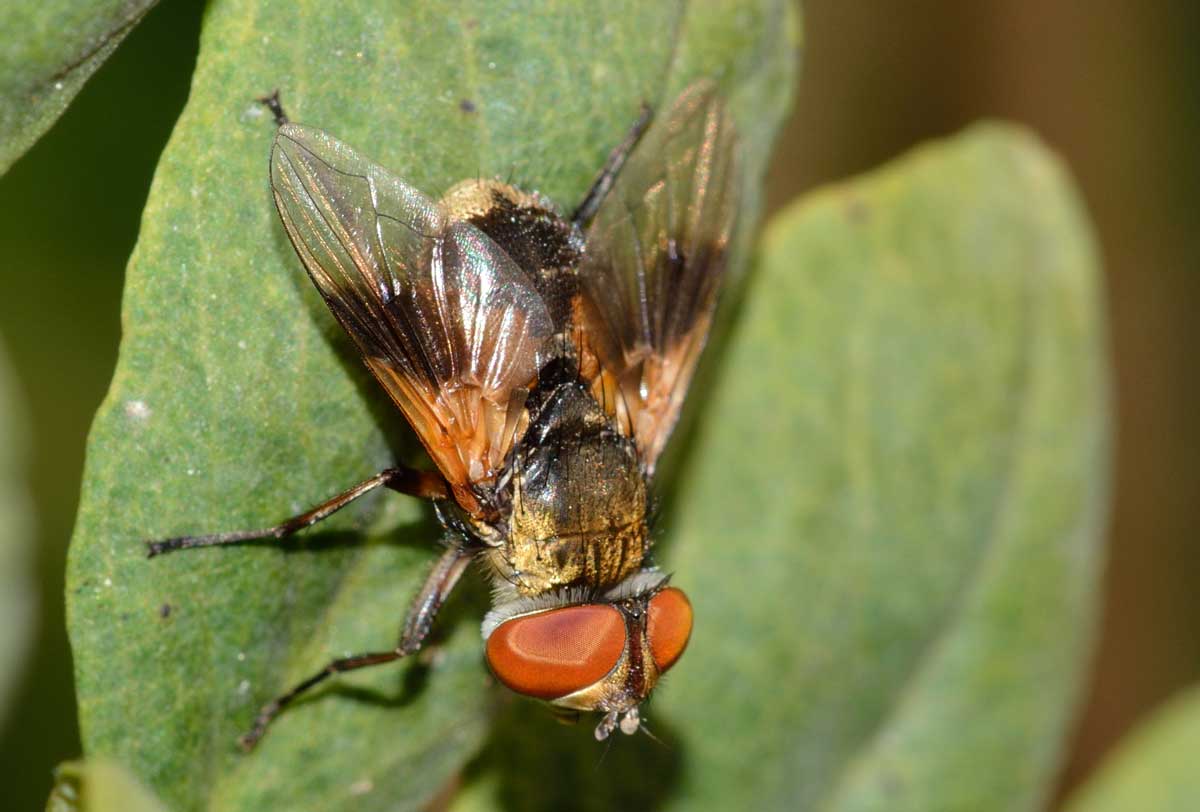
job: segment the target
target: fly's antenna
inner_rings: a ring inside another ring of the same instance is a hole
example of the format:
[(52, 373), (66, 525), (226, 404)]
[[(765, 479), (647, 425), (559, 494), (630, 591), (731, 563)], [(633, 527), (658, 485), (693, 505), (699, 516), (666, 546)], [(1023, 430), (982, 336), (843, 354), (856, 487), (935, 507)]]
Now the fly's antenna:
[(268, 95), (255, 100), (269, 109), (272, 114), (275, 122), (277, 126), (282, 126), (290, 121), (282, 105), (280, 98), (279, 90), (275, 89)]
[(639, 729), (653, 741), (665, 750), (670, 751), (672, 748), (666, 743), (651, 732), (645, 724), (644, 717), (639, 725)]
[(598, 772), (605, 760), (613, 744), (613, 737), (609, 735), (606, 739), (604, 748), (593, 769), (594, 771)]

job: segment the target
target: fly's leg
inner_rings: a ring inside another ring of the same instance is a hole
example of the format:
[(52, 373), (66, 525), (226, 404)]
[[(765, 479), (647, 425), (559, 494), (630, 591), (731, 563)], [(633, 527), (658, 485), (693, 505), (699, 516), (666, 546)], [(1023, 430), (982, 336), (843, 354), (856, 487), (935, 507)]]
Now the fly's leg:
[(583, 229), (592, 219), (611, 188), (629, 155), (648, 127), (653, 115), (652, 110), (648, 104), (643, 103), (639, 116), (621, 143), (612, 151), (583, 200), (572, 214), (572, 221)]
[(282, 539), (323, 520), (360, 497), (381, 486), (409, 495), (430, 500), (444, 500), (450, 496), (450, 487), (439, 473), (400, 467), (386, 469), (307, 511), (268, 528), (202, 535), (177, 537), (148, 542), (148, 557), (183, 549), (224, 545), (262, 539)]
[(297, 697), (335, 674), (395, 661), (418, 651), (429, 632), (438, 612), (464, 572), (472, 557), (473, 550), (456, 542), (439, 558), (410, 607), (396, 648), (390, 651), (374, 652), (333, 660), (321, 670), (264, 706), (255, 719), (251, 730), (238, 740), (243, 750), (250, 751), (263, 736), (271, 722)]
[(278, 88), (269, 95), (255, 100), (267, 107), (272, 114), (277, 126), (281, 126), (289, 122), (289, 118), (283, 108), (280, 98)]
[[(470, 561), (472, 551), (457, 540), (439, 559), (410, 608), (398, 645), (393, 651), (375, 652), (334, 660), (321, 670), (262, 708), (251, 731), (241, 738), (242, 746), (248, 750), (261, 738), (270, 722), (298, 696), (334, 674), (394, 661), (417, 651), (431, 628), (434, 618)], [(439, 502), (450, 498), (450, 487), (441, 474), (402, 467), (386, 469), (307, 511), (268, 528), (194, 536), (177, 537), (147, 543), (149, 557), (182, 549), (232, 544), (261, 539), (282, 539), (323, 520), (360, 497), (382, 486), (409, 495)]]

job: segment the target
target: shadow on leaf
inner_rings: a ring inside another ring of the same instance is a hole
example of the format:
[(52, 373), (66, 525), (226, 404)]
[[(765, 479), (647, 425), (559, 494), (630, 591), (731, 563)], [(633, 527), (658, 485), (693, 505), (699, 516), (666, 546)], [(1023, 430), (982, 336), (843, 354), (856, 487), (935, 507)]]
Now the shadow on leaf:
[(623, 809), (654, 810), (664, 806), (680, 784), (686, 755), (684, 743), (672, 726), (660, 717), (650, 716), (649, 726), (657, 740), (640, 733), (631, 738), (617, 733), (605, 742), (596, 742), (590, 729), (596, 718), (588, 715), (577, 724), (557, 724), (542, 704), (519, 698), (505, 704), (497, 716), (489, 740), (478, 758), (467, 767), (465, 781), (481, 778), (485, 771), (494, 774), (500, 806), (507, 810), (600, 810)]

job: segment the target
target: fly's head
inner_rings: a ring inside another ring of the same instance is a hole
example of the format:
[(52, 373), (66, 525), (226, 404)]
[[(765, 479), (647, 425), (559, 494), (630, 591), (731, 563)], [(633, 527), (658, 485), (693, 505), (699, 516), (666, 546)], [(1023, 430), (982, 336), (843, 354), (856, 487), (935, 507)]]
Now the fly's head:
[(636, 732), (640, 723), (639, 708), (661, 677), (681, 656), (689, 640), (693, 616), (691, 604), (682, 590), (666, 585), (666, 578), (657, 573), (643, 571), (600, 598), (547, 606), (545, 601), (529, 601), (495, 609), (484, 623), (487, 662), (498, 679), (513, 691), (542, 700), (559, 708), (605, 714), (594, 731), (600, 741), (618, 728), (627, 735)]

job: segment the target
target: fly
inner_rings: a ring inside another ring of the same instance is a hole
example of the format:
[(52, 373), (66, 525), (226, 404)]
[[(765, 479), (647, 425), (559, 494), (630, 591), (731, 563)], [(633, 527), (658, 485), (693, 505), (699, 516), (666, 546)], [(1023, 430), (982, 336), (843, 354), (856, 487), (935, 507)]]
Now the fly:
[(471, 562), (478, 562), (493, 582), (493, 605), (481, 624), (488, 665), (501, 683), (567, 713), (599, 712), (596, 739), (640, 728), (639, 706), (688, 645), (694, 615), (687, 596), (650, 562), (649, 506), (656, 465), (674, 425), (710, 327), (736, 219), (738, 176), (734, 128), (712, 83), (691, 85), (656, 119), (646, 107), (569, 218), (544, 197), (495, 180), (465, 180), (434, 201), (324, 132), (287, 121), (276, 95), (265, 100), (279, 124), (269, 166), (276, 209), (302, 265), (369, 368), (420, 438), (437, 470), (390, 467), (307, 511), (268, 528), (150, 541), (148, 555), (269, 538), (281, 539), (322, 520), (379, 486), (431, 501), (446, 532), (443, 550), (409, 609), (396, 648), (337, 659), (263, 707), (240, 743), (250, 750), (295, 697), (335, 674), (401, 659), (419, 650), (439, 610)]

